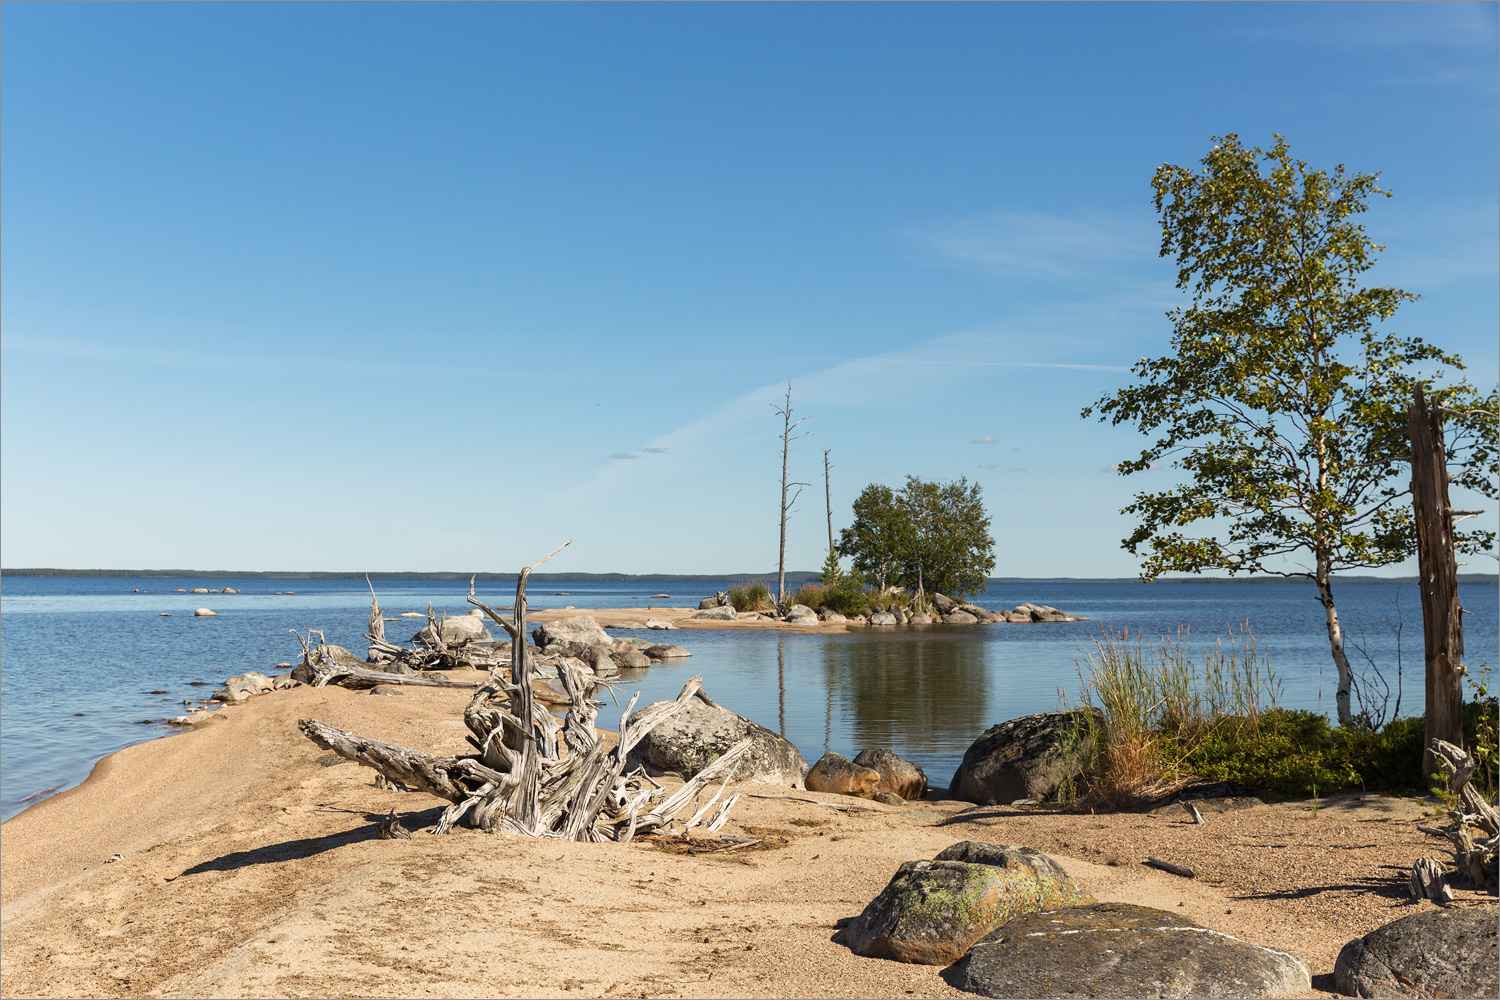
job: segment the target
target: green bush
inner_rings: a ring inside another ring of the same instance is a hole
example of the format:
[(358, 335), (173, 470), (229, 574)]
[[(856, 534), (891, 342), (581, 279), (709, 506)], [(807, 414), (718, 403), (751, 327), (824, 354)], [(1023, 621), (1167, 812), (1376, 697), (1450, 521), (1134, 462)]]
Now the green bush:
[(868, 613), (868, 596), (860, 589), (850, 586), (827, 586), (811, 583), (804, 583), (792, 594), (790, 603), (801, 604), (819, 611), (826, 609), (850, 616)]
[(1218, 720), (1182, 758), (1182, 769), (1211, 779), (1240, 782), (1290, 796), (1346, 790), (1416, 793), (1424, 791), (1420, 774), (1425, 722), (1421, 717), (1398, 719), (1377, 730), (1354, 727), (1330, 727), (1326, 717), (1305, 710), (1272, 709), (1261, 713), (1253, 724), (1242, 716)]
[(737, 612), (760, 611), (768, 611), (774, 608), (766, 582), (759, 580), (731, 586), (728, 592), (731, 603)]

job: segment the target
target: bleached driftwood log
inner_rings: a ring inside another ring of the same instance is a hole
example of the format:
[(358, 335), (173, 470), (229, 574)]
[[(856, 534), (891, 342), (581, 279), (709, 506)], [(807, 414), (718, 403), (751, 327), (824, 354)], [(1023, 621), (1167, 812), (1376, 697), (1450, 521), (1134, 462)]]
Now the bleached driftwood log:
[(534, 664), (526, 646), (526, 586), (530, 573), (562, 548), (521, 571), (511, 620), (475, 598), (471, 579), (469, 600), (512, 637), (509, 669), (497, 663), (464, 709), (473, 754), (439, 756), (351, 733), (316, 720), (300, 720), (300, 730), (319, 746), (376, 770), (389, 779), (451, 801), (433, 832), (444, 833), (461, 821), (489, 832), (503, 831), (581, 841), (629, 841), (634, 835), (666, 828), (711, 783), (723, 777), (715, 794), (682, 823), (684, 831), (700, 825), (715, 831), (723, 825), (739, 794), (720, 801), (736, 763), (752, 743), (748, 738), (736, 744), (672, 795), (639, 769), (625, 774), (628, 753), (650, 730), (682, 709), (700, 691), (701, 677), (690, 679), (674, 702), (654, 704), (635, 715), (637, 696), (631, 699), (621, 720), (618, 745), (606, 751), (593, 725), (601, 704), (592, 698), (600, 682), (592, 672), (566, 658), (553, 664), (568, 699), (567, 716), (560, 723), (536, 697), (531, 683)]
[[(1500, 814), (1469, 781), (1477, 763), (1469, 753), (1445, 740), (1433, 739), (1430, 750), (1439, 763), (1438, 771), (1445, 774), (1449, 789), (1458, 797), (1458, 807), (1450, 811), (1451, 825), (1440, 832), (1452, 839), (1458, 872), (1475, 887), (1495, 892), (1500, 883), (1500, 867), (1497, 863), (1497, 846), (1500, 842)], [(1413, 886), (1418, 882), (1418, 872), (1413, 872)]]

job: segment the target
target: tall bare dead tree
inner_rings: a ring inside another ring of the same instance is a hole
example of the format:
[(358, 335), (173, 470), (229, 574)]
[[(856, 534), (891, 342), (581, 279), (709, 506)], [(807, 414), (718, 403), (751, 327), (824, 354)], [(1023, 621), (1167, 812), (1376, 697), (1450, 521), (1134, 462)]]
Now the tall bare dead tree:
[[(784, 406), (772, 404), (773, 408), (784, 420), (784, 428), (781, 436), (782, 446), (781, 500), (780, 505), (780, 532), (777, 587), (777, 602), (782, 605), (786, 599), (785, 576), (786, 526), (788, 515), (798, 512), (791, 508), (800, 496), (802, 488), (809, 486), (809, 482), (789, 482), (789, 460), (790, 442), (809, 435), (805, 434), (792, 435), (792, 431), (809, 418), (805, 417), (792, 421), (791, 384), (789, 379)], [(791, 488), (797, 489), (788, 500), (788, 493)]]
[(829, 459), (830, 449), (823, 449), (825, 480), (825, 495), (829, 544), (829, 550), (832, 551), (835, 547), (832, 521), (831, 500), (831, 486), (830, 473), (831, 467)]

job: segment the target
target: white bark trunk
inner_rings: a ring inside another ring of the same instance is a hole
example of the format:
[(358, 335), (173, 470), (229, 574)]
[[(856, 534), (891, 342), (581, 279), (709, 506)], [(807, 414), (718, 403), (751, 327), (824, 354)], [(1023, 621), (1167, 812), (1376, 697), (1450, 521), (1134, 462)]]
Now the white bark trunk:
[(1324, 606), (1326, 624), (1332, 655), (1337, 671), (1336, 708), (1339, 725), (1351, 725), (1353, 720), (1350, 704), (1352, 673), (1344, 647), (1341, 628), (1335, 603), (1332, 596), (1327, 561), (1319, 558), (1316, 580), (1320, 603)]

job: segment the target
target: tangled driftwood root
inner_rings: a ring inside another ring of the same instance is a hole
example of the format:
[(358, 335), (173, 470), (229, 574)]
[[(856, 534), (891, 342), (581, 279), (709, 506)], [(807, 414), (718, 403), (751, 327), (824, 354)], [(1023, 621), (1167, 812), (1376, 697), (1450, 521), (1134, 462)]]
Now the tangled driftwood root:
[[(488, 832), (502, 831), (583, 841), (629, 841), (633, 836), (664, 830), (716, 779), (724, 778), (710, 799), (679, 824), (682, 832), (699, 826), (718, 831), (740, 795), (721, 800), (736, 762), (752, 744), (748, 738), (736, 744), (672, 794), (638, 768), (626, 773), (628, 754), (650, 730), (681, 710), (700, 691), (701, 677), (692, 678), (673, 702), (655, 704), (634, 714), (638, 694), (629, 701), (620, 724), (618, 745), (606, 751), (593, 725), (602, 703), (592, 699), (600, 680), (580, 662), (565, 658), (553, 664), (568, 700), (566, 716), (561, 722), (536, 699), (531, 685), (534, 664), (525, 644), (526, 613), (525, 590), (530, 573), (555, 552), (521, 571), (511, 620), (474, 598), (472, 580), (468, 600), (511, 635), (511, 663), (491, 667), (488, 679), (475, 693), (462, 713), (474, 754), (439, 756), (366, 737), (314, 720), (300, 720), (299, 729), (318, 746), (376, 770), (387, 779), (450, 801), (433, 833), (445, 833), (460, 821)], [(366, 671), (386, 683), (399, 676)], [(403, 677), (396, 684), (427, 679)]]
[(1449, 838), (1452, 842), (1457, 871), (1450, 877), (1434, 859), (1421, 859), (1414, 864), (1411, 880), (1411, 893), (1414, 898), (1427, 898), (1440, 903), (1450, 902), (1453, 898), (1447, 883), (1454, 875), (1456, 884), (1465, 884), (1494, 893), (1500, 885), (1497, 873), (1497, 844), (1500, 840), (1500, 813), (1469, 783), (1477, 763), (1469, 753), (1445, 741), (1434, 739), (1430, 748), (1446, 777), (1449, 789), (1457, 798), (1457, 807), (1448, 812), (1453, 823), (1444, 828), (1420, 827), (1424, 832)]

